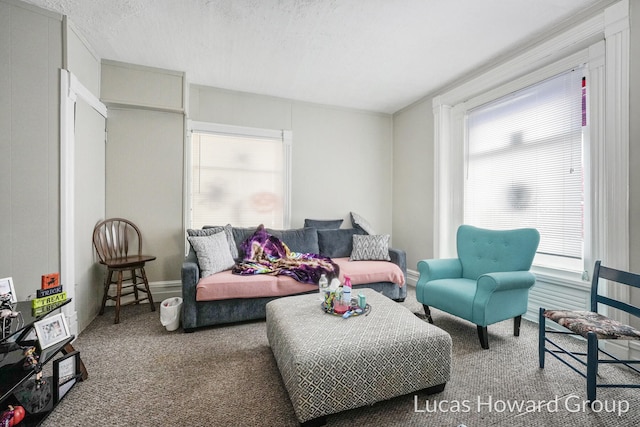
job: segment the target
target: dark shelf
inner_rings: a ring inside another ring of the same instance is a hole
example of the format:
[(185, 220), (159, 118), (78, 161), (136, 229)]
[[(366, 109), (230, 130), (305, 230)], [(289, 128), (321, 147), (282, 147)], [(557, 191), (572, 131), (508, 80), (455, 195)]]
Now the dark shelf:
[[(16, 302), (12, 310), (21, 312), (22, 320), (17, 318), (12, 320), (10, 335), (0, 340), (0, 412), (6, 410), (9, 404), (15, 406), (19, 405), (25, 408), (26, 416), (19, 426), (38, 426), (56, 406), (57, 402), (54, 402), (53, 377), (45, 377), (38, 387), (35, 373), (41, 371), (43, 366), (52, 360), (60, 352), (66, 354), (74, 350), (71, 343), (75, 337), (73, 335), (63, 341), (50, 346), (40, 351), (37, 339), (32, 339), (33, 325), (37, 322), (70, 302), (70, 298), (64, 302), (47, 307), (46, 311), (35, 314), (31, 307), (31, 301)], [(32, 346), (36, 347), (38, 356), (38, 365), (24, 368), (25, 359), (24, 350)], [(80, 360), (83, 375), (80, 380), (86, 378), (86, 370)]]
[[(34, 409), (27, 399), (30, 391), (21, 390), (20, 399), (13, 395), (3, 403), (5, 407), (9, 405), (15, 406), (19, 405), (25, 407), (25, 417), (18, 426), (21, 427), (39, 426), (47, 417), (56, 406), (56, 402), (54, 402), (53, 385), (53, 377), (45, 377), (44, 382), (39, 391), (41, 395), (42, 406), (39, 408), (35, 408), (38, 412), (30, 412), (29, 409)], [(32, 384), (28, 384), (26, 385), (31, 386), (29, 390), (33, 389)], [(36, 380), (29, 380), (32, 382)]]
[(48, 310), (37, 315), (34, 315), (31, 301), (20, 301), (13, 304), (13, 311), (20, 312), (22, 323), (20, 322), (20, 318), (12, 319), (11, 329), (10, 335), (0, 340), (0, 344), (7, 342), (17, 341), (19, 342), (24, 338), (25, 338), (35, 322), (44, 318), (56, 310), (71, 302), (72, 298), (70, 298), (62, 302), (48, 306)]
[[(24, 354), (24, 350), (27, 346), (14, 345), (13, 350), (8, 353), (0, 353), (0, 383), (0, 402), (2, 402), (14, 393), (16, 389), (35, 373), (34, 366), (27, 369), (22, 368), (25, 360)], [(38, 363), (42, 366), (48, 362), (69, 343), (75, 338), (72, 336), (63, 341), (45, 349), (45, 360), (39, 360)]]

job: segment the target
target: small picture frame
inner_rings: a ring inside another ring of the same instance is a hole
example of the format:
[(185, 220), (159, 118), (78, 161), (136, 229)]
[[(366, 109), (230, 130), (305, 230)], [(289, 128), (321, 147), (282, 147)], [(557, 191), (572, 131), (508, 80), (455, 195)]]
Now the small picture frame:
[(11, 298), (10, 302), (12, 303), (16, 303), (17, 301), (17, 294), (16, 294), (14, 286), (12, 277), (6, 277), (8, 278), (4, 278), (0, 279), (0, 295), (5, 294), (10, 294)]
[(40, 350), (43, 350), (51, 346), (67, 339), (71, 336), (70, 331), (63, 313), (59, 313), (48, 317), (34, 323), (34, 328), (39, 342)]
[(44, 364), (48, 360), (52, 358), (58, 352), (62, 350), (59, 348), (50, 347), (48, 348), (40, 351), (40, 354), (38, 359), (39, 363)]
[(53, 361), (53, 386), (54, 402), (59, 402), (75, 384), (81, 377), (81, 364), (79, 351), (73, 351)]

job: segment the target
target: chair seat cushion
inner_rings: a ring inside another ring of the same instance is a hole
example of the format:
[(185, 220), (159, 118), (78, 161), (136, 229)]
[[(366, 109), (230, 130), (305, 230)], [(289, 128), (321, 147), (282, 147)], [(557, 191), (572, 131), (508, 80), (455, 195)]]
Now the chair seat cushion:
[(144, 266), (145, 263), (155, 260), (156, 258), (155, 256), (147, 255), (130, 255), (125, 257), (115, 258), (108, 259), (100, 263), (106, 265), (109, 269), (127, 268), (131, 268)]
[(552, 310), (544, 310), (544, 316), (575, 333), (587, 338), (588, 333), (593, 332), (597, 334), (598, 339), (611, 339), (640, 340), (640, 331), (632, 327), (597, 313), (588, 311)]
[(433, 280), (426, 283), (422, 290), (421, 297), (417, 299), (423, 304), (433, 307), (470, 321), (473, 321), (473, 305), (477, 287), (476, 280), (457, 278), (449, 279), (443, 279)]

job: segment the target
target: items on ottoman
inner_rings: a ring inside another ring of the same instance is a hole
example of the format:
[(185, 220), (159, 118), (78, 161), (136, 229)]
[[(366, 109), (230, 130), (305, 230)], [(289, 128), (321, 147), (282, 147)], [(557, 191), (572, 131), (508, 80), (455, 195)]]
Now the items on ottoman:
[(300, 423), (321, 424), (327, 415), (359, 407), (422, 390), (432, 393), (442, 392), (450, 376), (452, 341), (448, 333), (420, 319), (405, 307), (370, 289), (362, 289), (357, 292), (362, 293), (371, 307), (370, 314), (347, 318), (325, 313), (317, 294), (286, 297), (269, 302), (266, 307), (267, 336), (283, 380)]
[[(266, 318), (265, 304), (274, 299), (295, 294), (318, 292), (318, 283), (302, 283), (284, 275), (259, 274), (251, 275), (232, 274), (228, 253), (238, 262), (246, 257), (241, 245), (255, 234), (257, 227), (234, 227), (229, 224), (225, 226), (207, 227), (201, 229), (187, 230), (192, 246), (182, 265), (182, 322), (184, 330), (188, 332), (198, 327)], [(360, 229), (308, 228), (282, 230), (264, 229), (269, 235), (274, 236), (287, 246), (291, 252), (316, 254), (329, 258), (339, 269), (339, 279), (343, 281), (345, 275), (349, 276), (354, 286), (354, 294), (361, 287), (371, 288), (397, 301), (403, 301), (406, 296), (406, 255), (404, 251), (388, 247), (388, 238), (379, 239), (375, 236), (368, 236)], [(331, 226), (339, 224), (334, 221), (314, 220), (317, 226)], [(359, 261), (349, 261), (355, 250)], [(354, 249), (354, 234), (364, 238), (359, 239)], [(193, 245), (194, 241), (201, 243), (200, 249)], [(203, 274), (203, 263), (208, 268)]]
[(514, 318), (514, 335), (518, 337), (522, 315), (527, 311), (529, 289), (535, 284), (535, 276), (529, 272), (540, 238), (539, 232), (531, 228), (511, 230), (489, 230), (462, 224), (457, 230), (457, 246), (458, 258), (427, 260), (418, 261), (419, 279), (416, 285), (416, 295), (418, 302), (422, 303), (429, 322), (433, 323), (429, 307), (434, 307), (469, 321), (477, 325), (478, 336), (483, 349), (489, 349), (487, 325)]

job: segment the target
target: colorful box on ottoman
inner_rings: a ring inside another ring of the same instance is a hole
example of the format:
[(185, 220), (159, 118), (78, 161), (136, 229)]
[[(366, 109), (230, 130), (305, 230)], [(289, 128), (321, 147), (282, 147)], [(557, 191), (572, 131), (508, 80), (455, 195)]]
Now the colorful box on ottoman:
[(327, 415), (426, 389), (434, 393), (442, 391), (450, 376), (451, 352), (451, 338), (448, 333), (418, 318), (405, 307), (372, 290), (366, 289), (358, 292), (365, 295), (372, 309), (368, 315), (353, 316), (347, 319), (323, 312), (319, 295), (311, 294), (281, 298), (268, 303), (266, 307), (267, 336), (299, 423), (320, 422)]

